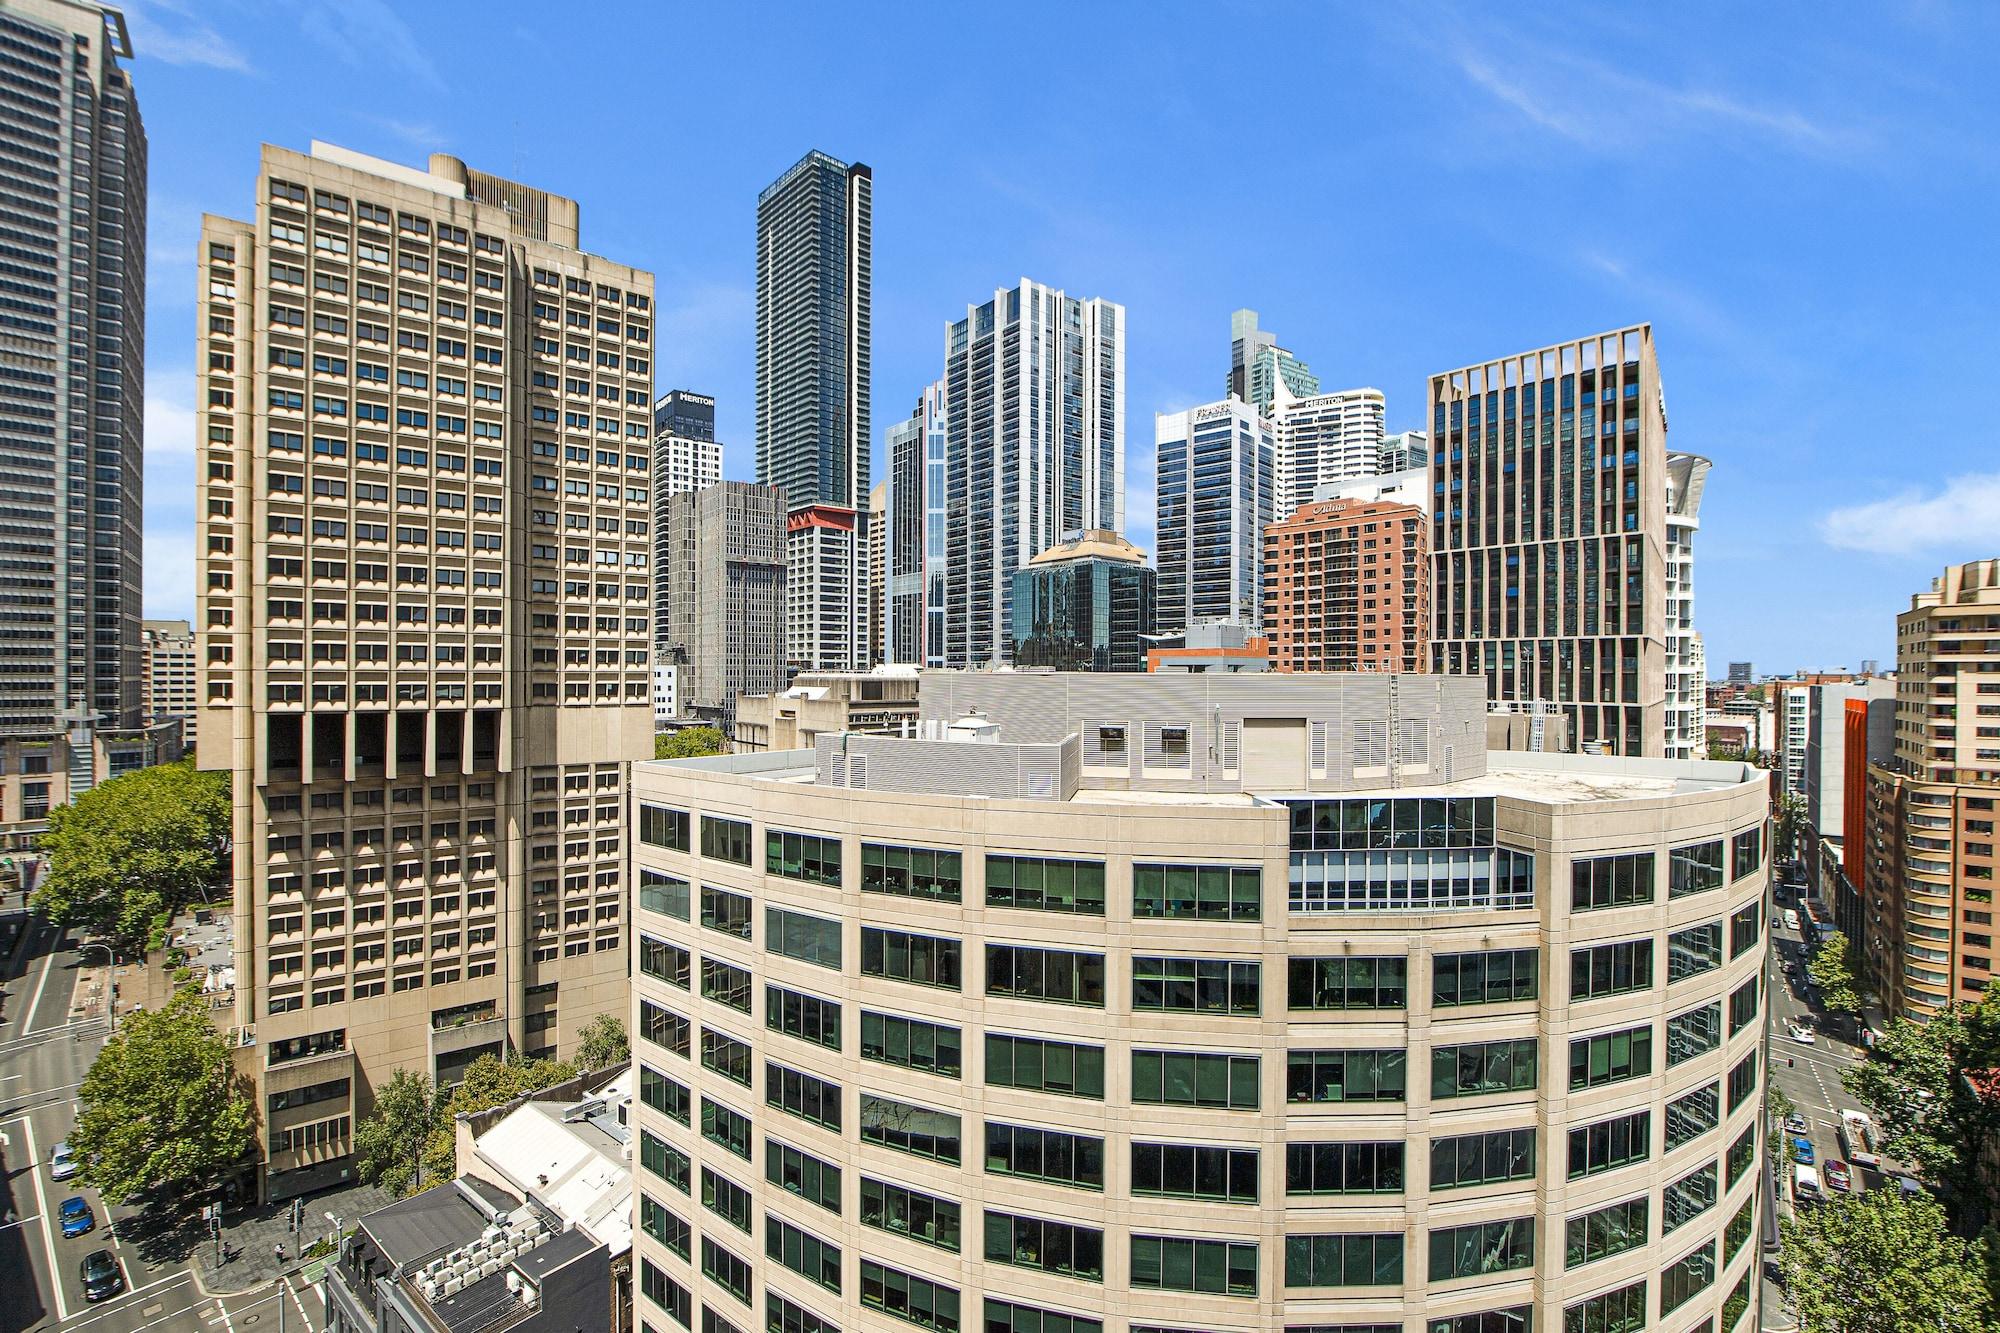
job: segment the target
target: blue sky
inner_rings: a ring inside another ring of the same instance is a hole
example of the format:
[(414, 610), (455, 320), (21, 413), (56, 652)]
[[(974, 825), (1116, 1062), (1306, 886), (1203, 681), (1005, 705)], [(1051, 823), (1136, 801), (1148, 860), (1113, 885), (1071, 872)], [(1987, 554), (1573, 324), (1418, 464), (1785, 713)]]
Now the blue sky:
[(659, 384), (715, 394), (728, 476), (752, 475), (754, 197), (810, 146), (873, 166), (876, 186), (874, 414), (877, 439), (939, 371), (945, 323), (1023, 276), (1126, 305), (1131, 536), (1151, 545), (1152, 413), (1213, 399), (1228, 365), (1228, 314), (1247, 305), (1332, 388), (1371, 384), (1388, 394), (1390, 430), (1420, 426), (1428, 373), (1638, 321), (1653, 321), (1670, 417), (1670, 446), (1714, 459), (1697, 546), (1697, 616), (1715, 676), (1732, 657), (1777, 670), (1893, 659), (1893, 614), (1946, 563), (2000, 555), (2000, 449), (1989, 417), (1967, 422), (2000, 364), (2000, 229), (1995, 226), (2000, 8), (1932, 4), (1609, 7), (1280, 5), (567, 5), (361, 0), (130, 0), (138, 86), (151, 143), (147, 505), (149, 615), (192, 612), (194, 250), (202, 211), (248, 217), (261, 140), (304, 149), (314, 137), (417, 165), (433, 150), (580, 200), (585, 247), (658, 274)]

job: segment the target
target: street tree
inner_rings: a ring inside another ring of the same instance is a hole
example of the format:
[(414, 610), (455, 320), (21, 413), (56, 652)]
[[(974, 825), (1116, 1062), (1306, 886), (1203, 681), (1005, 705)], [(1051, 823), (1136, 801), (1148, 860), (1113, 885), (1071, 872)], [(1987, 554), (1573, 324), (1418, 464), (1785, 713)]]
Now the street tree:
[(1932, 1198), (1881, 1188), (1857, 1195), (1839, 1195), (1781, 1222), (1783, 1246), (1778, 1260), (1801, 1333), (1902, 1333), (1914, 1329), (1954, 1333), (1988, 1333), (1991, 1308), (1984, 1245), (1949, 1234), (1943, 1209)]
[(680, 759), (713, 756), (725, 753), (726, 743), (723, 734), (717, 727), (705, 725), (680, 729), (673, 732), (656, 734), (655, 759)]
[(1842, 1070), (1842, 1083), (1871, 1110), (1883, 1133), (1883, 1152), (1959, 1192), (1977, 1191), (1983, 1163), (2000, 1139), (2000, 1105), (1984, 1093), (1991, 1071), (2000, 1065), (2000, 992), (1991, 991), (1976, 1005), (1955, 1002), (1921, 1024), (1907, 1018), (1895, 1019), (1860, 1064)]
[(437, 1123), (438, 1099), (430, 1078), (417, 1070), (399, 1067), (377, 1093), (372, 1113), (355, 1127), (354, 1143), (362, 1177), (403, 1196), (422, 1189), (425, 1150)]
[(49, 814), (49, 828), (38, 844), (49, 859), (48, 877), (33, 897), (36, 908), (57, 922), (111, 938), (122, 951), (135, 954), (145, 948), (156, 921), (226, 889), (232, 809), (228, 774), (199, 771), (191, 759), (116, 776)]
[(194, 1188), (211, 1182), (220, 1173), (244, 1160), (254, 1146), (252, 1109), (234, 1069), (231, 1048), (210, 1021), (210, 1006), (199, 990), (186, 987), (155, 1011), (134, 1013), (100, 1051), (78, 1090), (81, 1108), (68, 1140), (82, 1164), (82, 1179), (114, 1202), (125, 1202), (142, 1193)]
[(1829, 1009), (1852, 1014), (1857, 1011), (1860, 1003), (1852, 967), (1852, 948), (1844, 933), (1834, 931), (1822, 939), (1808, 962), (1807, 973)]
[(1781, 859), (1791, 859), (1800, 855), (1799, 834), (1804, 826), (1808, 811), (1804, 796), (1795, 792), (1784, 792), (1776, 801), (1776, 838)]
[(569, 1061), (507, 1059), (485, 1055), (465, 1068), (463, 1080), (447, 1095), (437, 1098), (438, 1106), (424, 1154), (422, 1170), (433, 1182), (448, 1179), (455, 1174), (456, 1140), (455, 1121), (458, 1116), (475, 1114), (499, 1106), (524, 1094), (543, 1090), (576, 1077), (580, 1070)]
[(630, 1057), (630, 1044), (625, 1025), (616, 1015), (605, 1013), (592, 1018), (582, 1030), (577, 1062), (582, 1070), (597, 1070), (628, 1062)]

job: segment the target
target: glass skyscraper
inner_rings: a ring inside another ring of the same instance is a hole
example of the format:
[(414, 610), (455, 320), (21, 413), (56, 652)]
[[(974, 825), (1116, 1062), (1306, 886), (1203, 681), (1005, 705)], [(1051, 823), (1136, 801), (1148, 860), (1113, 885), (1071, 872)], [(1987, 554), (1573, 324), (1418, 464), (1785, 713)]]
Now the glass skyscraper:
[(1276, 490), (1276, 448), (1270, 423), (1234, 395), (1224, 402), (1156, 416), (1156, 536), (1159, 561), (1159, 624), (1168, 631), (1203, 622), (1229, 622), (1255, 629), (1262, 624), (1261, 567), (1264, 528), (1273, 521)]

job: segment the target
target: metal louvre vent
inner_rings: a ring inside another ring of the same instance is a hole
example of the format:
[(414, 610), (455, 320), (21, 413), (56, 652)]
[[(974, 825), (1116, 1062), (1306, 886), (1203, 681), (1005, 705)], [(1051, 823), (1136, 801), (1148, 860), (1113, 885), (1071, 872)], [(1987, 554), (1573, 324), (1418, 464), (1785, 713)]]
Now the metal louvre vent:
[(1129, 727), (1125, 722), (1084, 722), (1081, 729), (1083, 761), (1086, 766), (1125, 769), (1129, 766)]
[(1419, 718), (1401, 719), (1398, 731), (1395, 761), (1399, 767), (1428, 768), (1430, 760), (1430, 734), (1427, 720)]
[(1191, 728), (1185, 723), (1149, 722), (1144, 724), (1144, 767), (1149, 770), (1191, 771)]
[(1220, 768), (1226, 773), (1232, 774), (1238, 771), (1240, 764), (1241, 734), (1241, 722), (1232, 720), (1218, 723), (1217, 751)]
[(1389, 725), (1386, 719), (1356, 721), (1353, 732), (1353, 766), (1356, 771), (1388, 767), (1389, 759)]
[(1310, 726), (1309, 765), (1312, 777), (1327, 777), (1332, 746), (1333, 723), (1326, 721), (1313, 721)]

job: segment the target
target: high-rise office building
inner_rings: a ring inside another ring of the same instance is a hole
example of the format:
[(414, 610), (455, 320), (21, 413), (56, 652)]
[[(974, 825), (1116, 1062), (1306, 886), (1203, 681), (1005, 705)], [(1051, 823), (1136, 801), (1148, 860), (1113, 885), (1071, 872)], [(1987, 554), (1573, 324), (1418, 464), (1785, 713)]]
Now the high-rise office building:
[(1426, 511), (1413, 505), (1357, 500), (1313, 502), (1263, 530), (1263, 627), (1274, 671), (1422, 672), (1428, 670), (1428, 524)]
[(1262, 621), (1263, 528), (1275, 519), (1275, 446), (1270, 423), (1241, 399), (1234, 398), (1176, 413), (1156, 414), (1156, 545), (1159, 568), (1158, 624), (1163, 631), (1183, 630), (1200, 622), (1236, 622), (1254, 634)]
[(1124, 502), (1125, 329), (1123, 307), (1104, 299), (1077, 299), (1025, 278), (946, 326), (942, 413), (946, 462), (942, 482), (946, 529), (942, 552), (926, 561), (942, 566), (943, 640), (935, 656), (948, 666), (968, 668), (1009, 661), (1012, 650), (1008, 614), (1014, 572), (1040, 552), (1069, 536), (1090, 529), (1123, 530)]
[(168, 717), (184, 717), (192, 728), (197, 706), (197, 648), (191, 624), (184, 620), (147, 620), (142, 622), (142, 640), (144, 651), (144, 691), (146, 722), (150, 724)]
[(692, 1328), (1090, 1330), (1323, 1328), (1474, 1331), (1743, 1328), (1756, 1314), (1767, 1181), (1762, 1120), (1767, 783), (1753, 766), (1486, 750), (1482, 683), (1432, 676), (923, 672), (917, 736), (821, 734), (807, 750), (635, 766), (633, 1047), (640, 1226), (634, 1232), (635, 1303)]
[(1009, 611), (1015, 666), (1086, 672), (1138, 672), (1146, 670), (1147, 639), (1156, 631), (1156, 573), (1146, 563), (1144, 553), (1114, 532), (1088, 531), (1034, 556), (1015, 576)]
[(252, 220), (204, 217), (198, 264), (200, 510), (201, 764), (233, 773), (236, 981), (233, 1031), (259, 1120), (260, 1192), (278, 1199), (351, 1177), (351, 1129), (392, 1070), (415, 1067), (449, 1085), (481, 1054), (572, 1055), (587, 1020), (619, 1005), (627, 969), (621, 900), (624, 764), (653, 752), (650, 708), (652, 275), (581, 250), (575, 201), (476, 171), (443, 154), (418, 170), (316, 142), (309, 153), (264, 147)]
[[(128, 68), (133, 53), (121, 10), (85, 0), (0, 0), (0, 39), (6, 50), (0, 106), (0, 192), (5, 196), (6, 267), (5, 374), (0, 376), (0, 567), (6, 568), (7, 612), (0, 633), (0, 763), (12, 774), (31, 753), (53, 772), (30, 803), (60, 803), (108, 775), (94, 755), (98, 736), (144, 744), (141, 529), (147, 191), (147, 140)], [(0, 842), (34, 835), (11, 808), (0, 815)]]
[(947, 504), (944, 381), (926, 386), (910, 416), (890, 427), (884, 443), (890, 474), (885, 523), (887, 548), (884, 646), (887, 662), (942, 666), (944, 637)]
[[(722, 445), (714, 439), (714, 399), (679, 389), (657, 398), (653, 413), (654, 581), (654, 635), (656, 647), (664, 650), (670, 642), (671, 616), (666, 558), (673, 536), (669, 521), (669, 500), (676, 495), (713, 486), (722, 480)], [(669, 668), (678, 664), (663, 661), (655, 665)], [(662, 701), (656, 698), (656, 716)]]
[(1431, 454), (1429, 433), (1425, 431), (1405, 431), (1384, 436), (1378, 451), (1377, 473), (1388, 474), (1417, 470), (1428, 470)]
[(867, 520), (868, 642), (868, 666), (872, 667), (885, 661), (885, 645), (887, 578), (887, 484), (879, 482), (870, 490)]
[(1231, 313), (1231, 367), (1224, 395), (1242, 399), (1260, 412), (1269, 415), (1280, 384), (1296, 397), (1310, 396), (1319, 392), (1319, 381), (1306, 364), (1284, 349), (1276, 346), (1274, 334), (1259, 328), (1257, 311), (1242, 309)]
[(665, 525), (671, 537), (663, 555), (670, 621), (665, 648), (677, 665), (675, 688), (681, 715), (732, 723), (737, 696), (781, 689), (786, 682), (785, 623), (787, 577), (784, 497), (776, 488), (728, 480), (698, 491), (684, 492), (667, 500)]
[(1283, 518), (1312, 499), (1318, 487), (1334, 481), (1383, 473), (1385, 398), (1381, 391), (1368, 388), (1295, 396), (1282, 386), (1268, 412), (1275, 438), (1277, 491), (1275, 517)]
[(1429, 388), (1435, 505), (1432, 543), (1433, 670), (1485, 676), (1493, 702), (1557, 704), (1566, 715), (1572, 743), (1583, 749), (1656, 757), (1665, 753), (1666, 421), (1650, 325), (1640, 325), (1433, 375)]
[(1688, 759), (1706, 756), (1706, 693), (1705, 664), (1698, 652), (1699, 637), (1694, 626), (1695, 591), (1693, 537), (1699, 526), (1700, 507), (1711, 460), (1688, 453), (1669, 453), (1663, 475), (1666, 488), (1665, 521), (1665, 686), (1664, 753), (1667, 758)]
[(1869, 769), (1870, 845), (1865, 889), (1869, 973), (1891, 1013), (1927, 1019), (1951, 1002), (1978, 1002), (1993, 979), (1992, 918), (1996, 865), (1994, 827), (2000, 796), (2000, 678), (1989, 669), (2000, 649), (2000, 560), (1985, 559), (1949, 567), (1898, 616), (1894, 759)]
[(1748, 686), (1754, 682), (1754, 668), (1752, 662), (1733, 662), (1728, 663), (1728, 683), (1734, 686)]
[(794, 669), (851, 670), (865, 665), (867, 605), (864, 507), (869, 488), (872, 283), (872, 176), (869, 168), (810, 151), (759, 195), (757, 214), (757, 481), (782, 488), (788, 505), (788, 642)]

